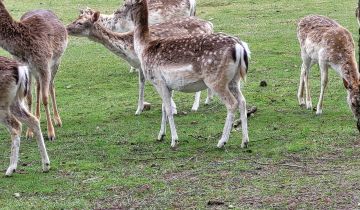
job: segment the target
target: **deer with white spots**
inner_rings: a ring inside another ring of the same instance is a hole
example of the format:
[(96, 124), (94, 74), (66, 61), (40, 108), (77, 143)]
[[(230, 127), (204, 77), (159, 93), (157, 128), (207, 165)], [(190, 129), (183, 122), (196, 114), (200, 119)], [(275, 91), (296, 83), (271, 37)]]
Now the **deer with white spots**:
[[(148, 0), (149, 10), (149, 24), (151, 25), (171, 21), (175, 18), (186, 17), (191, 16), (195, 16), (196, 8), (196, 0)], [(124, 5), (123, 5), (117, 10), (113, 14), (107, 15), (101, 13), (98, 21), (103, 25), (110, 30), (117, 32), (126, 32), (134, 30), (134, 25), (131, 16), (129, 8), (130, 5), (128, 1), (125, 1)], [(85, 9), (87, 10), (82, 10), (82, 13), (86, 13), (90, 14), (94, 11), (90, 8)]]
[[(355, 45), (351, 33), (335, 21), (323, 16), (317, 15), (311, 15), (303, 18), (298, 22), (297, 36), (300, 43), (302, 63), (300, 78), (300, 83), (298, 93), (298, 100), (300, 105), (305, 105), (307, 109), (312, 109), (312, 104), (310, 92), (309, 72), (311, 67), (316, 63), (320, 66), (321, 80), (321, 88), (319, 100), (317, 105), (316, 114), (320, 115), (323, 111), (323, 104), (324, 94), (328, 81), (328, 68), (331, 67), (342, 77), (344, 85), (347, 91), (348, 95), (347, 101), (354, 115), (358, 120), (358, 125), (360, 121), (360, 87), (359, 74), (355, 54)], [(305, 100), (304, 97), (304, 91), (305, 93)]]
[(246, 43), (241, 41), (237, 38), (223, 34), (207, 34), (183, 37), (175, 37), (164, 39), (153, 39), (150, 35), (148, 23), (148, 18), (147, 1), (143, 0), (132, 0), (130, 7), (131, 14), (136, 28), (134, 34), (134, 44), (135, 50), (140, 60), (145, 76), (155, 87), (162, 99), (162, 113), (161, 128), (157, 140), (161, 140), (165, 137), (166, 123), (168, 119), (172, 137), (171, 146), (175, 148), (178, 137), (174, 121), (171, 104), (171, 91), (194, 92), (209, 88), (217, 94), (225, 105), (227, 109), (227, 116), (222, 136), (218, 143), (217, 147), (222, 147), (228, 141), (236, 110), (240, 110), (241, 115), (243, 138), (241, 146), (244, 147), (248, 145), (247, 114), (245, 99), (240, 90), (240, 79), (245, 80), (248, 67), (248, 60), (250, 52)]
[[(89, 39), (102, 44), (112, 52), (128, 62), (131, 65), (141, 70), (140, 61), (136, 55), (134, 48), (134, 36), (133, 32), (121, 33), (116, 33), (109, 30), (99, 21), (100, 13), (87, 9), (86, 11), (82, 11), (79, 17), (73, 22), (66, 27), (70, 35), (88, 37)], [(213, 27), (211, 23), (207, 21), (201, 20), (195, 17), (188, 17), (184, 18), (176, 18), (169, 22), (153, 25), (150, 27), (151, 35), (155, 38), (163, 38), (175, 36), (185, 36), (197, 34), (209, 34), (213, 32)], [(144, 107), (144, 93), (145, 79), (142, 71), (139, 71), (139, 96), (137, 112), (134, 114), (139, 115), (142, 111)], [(192, 110), (196, 111), (199, 106), (199, 98), (194, 102)], [(200, 98), (200, 92), (197, 92), (196, 97)], [(172, 101), (175, 112), (176, 108), (175, 103)], [(210, 99), (206, 100), (210, 102)]]
[(47, 172), (50, 168), (50, 163), (41, 131), (40, 124), (37, 118), (32, 115), (28, 110), (25, 104), (25, 98), (30, 91), (29, 76), (29, 72), (28, 67), (20, 64), (13, 60), (0, 56), (0, 123), (6, 126), (11, 135), (12, 143), (11, 150), (10, 165), (6, 172), (6, 176), (11, 176), (15, 171), (17, 167), (19, 157), (19, 153), (21, 130), (21, 123), (26, 124), (34, 132), (39, 148), (42, 160), (42, 167), (44, 172)]
[[(37, 92), (36, 117), (40, 119), (40, 95), (45, 109), (47, 121), (48, 137), (51, 141), (55, 139), (55, 132), (51, 117), (49, 105), (49, 92), (51, 94), (54, 116), (55, 125), (61, 126), (62, 122), (59, 115), (56, 103), (54, 79), (60, 63), (60, 59), (66, 48), (67, 44), (67, 32), (65, 27), (59, 20), (53, 12), (46, 10), (35, 10), (28, 12), (22, 16), (20, 21), (14, 20), (8, 12), (5, 7), (2, 0), (0, 0), (0, 46), (6, 50), (11, 54), (19, 61), (27, 64), (31, 70), (31, 75), (35, 77), (37, 85)], [(29, 92), (28, 101), (29, 108), (33, 100)], [(31, 137), (33, 135), (29, 130), (27, 136)]]

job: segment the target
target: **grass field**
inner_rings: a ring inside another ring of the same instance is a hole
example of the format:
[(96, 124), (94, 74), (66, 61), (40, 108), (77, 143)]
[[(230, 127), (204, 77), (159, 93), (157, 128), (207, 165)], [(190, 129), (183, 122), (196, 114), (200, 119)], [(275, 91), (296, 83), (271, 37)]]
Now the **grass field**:
[[(316, 117), (315, 112), (298, 107), (296, 96), (301, 63), (296, 35), (296, 21), (307, 14), (322, 14), (337, 20), (354, 34), (354, 40), (358, 39), (357, 25), (354, 13), (357, 1), (321, 0), (198, 0), (197, 15), (214, 23), (215, 30), (239, 36), (250, 45), (252, 56), (248, 78), (242, 89), (248, 104), (258, 106), (258, 112), (249, 119), (249, 130), (250, 144), (248, 149), (241, 149), (241, 132), (233, 132), (225, 149), (217, 149), (216, 145), (223, 128), (226, 115), (226, 109), (217, 98), (209, 107), (202, 104), (199, 111), (195, 113), (190, 112), (194, 94), (177, 93), (174, 99), (180, 111), (187, 113), (175, 117), (180, 143), (176, 151), (171, 150), (169, 130), (165, 142), (156, 142), (161, 120), (161, 100), (150, 84), (146, 86), (145, 99), (152, 104), (152, 109), (139, 116), (135, 116), (137, 100), (137, 75), (128, 73), (129, 66), (103, 47), (84, 38), (71, 38), (56, 81), (58, 100), (64, 127), (56, 129), (57, 141), (46, 142), (52, 166), (51, 172), (45, 174), (41, 173), (40, 157), (35, 140), (22, 140), (21, 157), (17, 173), (11, 178), (0, 177), (0, 209), (89, 209), (93, 208), (190, 209), (212, 208), (217, 209), (235, 208), (240, 209), (279, 209), (290, 208), (353, 209), (360, 208), (360, 140), (356, 125), (346, 101), (346, 92), (338, 75), (331, 71), (329, 85), (325, 97), (324, 114)], [(16, 19), (29, 9), (46, 8), (55, 11), (64, 23), (68, 24), (77, 17), (79, 9), (88, 6), (109, 14), (119, 6), (119, 0), (81, 0), (25, 0), (21, 1), (5, 0), (7, 7)], [(4, 175), (9, 162), (10, 148), (9, 135), (2, 126), (0, 132), (0, 168)], [(316, 105), (319, 93), (319, 70), (314, 67), (311, 75), (313, 104)], [(46, 136), (45, 112), (42, 112), (42, 129)], [(268, 87), (259, 87), (261, 80), (267, 80)], [(8, 55), (5, 51), (0, 51), (1, 55)], [(21, 197), (15, 197), (14, 193), (19, 193)]]

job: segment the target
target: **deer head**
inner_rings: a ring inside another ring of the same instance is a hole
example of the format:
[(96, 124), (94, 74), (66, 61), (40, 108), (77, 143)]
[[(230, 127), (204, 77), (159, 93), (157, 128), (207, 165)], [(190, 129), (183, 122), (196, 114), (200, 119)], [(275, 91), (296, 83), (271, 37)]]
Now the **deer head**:
[(81, 10), (80, 13), (79, 17), (73, 22), (67, 26), (67, 30), (70, 35), (79, 36), (88, 36), (94, 23), (98, 21), (100, 16), (100, 12), (96, 11), (96, 12), (88, 8), (89, 9), (83, 10)]

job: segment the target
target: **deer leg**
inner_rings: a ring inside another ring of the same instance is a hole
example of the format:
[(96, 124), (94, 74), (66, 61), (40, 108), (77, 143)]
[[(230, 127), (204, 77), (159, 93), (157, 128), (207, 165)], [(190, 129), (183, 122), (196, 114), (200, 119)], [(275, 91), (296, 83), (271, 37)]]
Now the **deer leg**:
[(49, 97), (50, 79), (51, 79), (49, 74), (44, 74), (42, 78), (40, 78), (40, 85), (42, 100), (45, 110), (47, 120), (48, 138), (50, 141), (55, 140), (55, 131), (52, 122), (49, 106)]
[(161, 128), (158, 136), (158, 140), (161, 141), (163, 140), (166, 134), (166, 125), (167, 117), (164, 103), (162, 103), (162, 113)]
[[(172, 95), (170, 91), (167, 87), (166, 84), (156, 84), (155, 86), (163, 101), (163, 105), (165, 109), (165, 113), (163, 111), (162, 124), (163, 126), (164, 122), (164, 114), (166, 114), (167, 118), (169, 122), (172, 137), (171, 146), (171, 147), (175, 147), (178, 140), (178, 137), (174, 121), (173, 114), (173, 110), (171, 100), (171, 95)], [(159, 137), (161, 132), (160, 130)]]
[(239, 107), (241, 123), (242, 127), (242, 131), (243, 137), (241, 147), (244, 148), (248, 146), (249, 139), (248, 135), (247, 116), (246, 100), (241, 91), (238, 83), (233, 83), (230, 87), (230, 89), (233, 95), (234, 95), (238, 102), (238, 107)]
[(224, 127), (222, 136), (218, 143), (217, 147), (221, 148), (222, 147), (226, 144), (229, 138), (233, 123), (234, 119), (234, 114), (237, 108), (239, 107), (237, 99), (234, 96), (230, 91), (228, 86), (224, 86), (226, 87), (215, 87), (214, 90), (219, 96), (221, 100), (225, 105), (227, 109), (227, 116)]
[(321, 62), (320, 60), (319, 64), (321, 76), (321, 88), (319, 100), (317, 107), (316, 115), (320, 115), (322, 114), (323, 104), (324, 94), (328, 81), (328, 66), (325, 62)]
[[(307, 87), (305, 83), (308, 81), (308, 76), (311, 65), (311, 59), (306, 56), (307, 55), (302, 55), (302, 59), (303, 61), (301, 69), (300, 78), (300, 80), (298, 92), (298, 101), (300, 106), (308, 105), (308, 103), (307, 102), (305, 105), (304, 92), (304, 91), (308, 94)], [(308, 102), (308, 95), (307, 94), (306, 101)], [(310, 106), (312, 106), (311, 103), (311, 97), (310, 100)]]
[(135, 114), (136, 115), (140, 115), (144, 108), (144, 95), (145, 81), (145, 77), (142, 70), (139, 70), (138, 74), (139, 76), (139, 92), (138, 105), (137, 110)]
[(199, 107), (201, 96), (201, 91), (199, 91), (195, 93), (195, 99), (192, 107), (192, 111), (197, 111)]
[(11, 135), (12, 142), (11, 149), (10, 164), (6, 172), (6, 176), (11, 176), (16, 170), (18, 162), (19, 156), (20, 139), (21, 131), (21, 124), (15, 119), (13, 115), (8, 112), (0, 111), (0, 121), (6, 126), (9, 131)]
[(57, 106), (56, 98), (56, 94), (55, 89), (54, 81), (51, 81), (50, 86), (50, 93), (52, 101), (53, 110), (54, 118), (55, 125), (59, 127), (62, 127), (62, 121), (59, 114)]
[(213, 92), (209, 87), (207, 90), (207, 97), (205, 103), (205, 105), (209, 105), (213, 99)]
[(312, 104), (310, 88), (309, 75), (310, 71), (311, 63), (310, 59), (303, 59), (302, 70), (303, 72), (304, 70), (304, 83), (306, 98), (305, 103), (306, 101), (306, 108), (308, 109), (312, 109)]
[(175, 93), (173, 90), (171, 93), (171, 102), (172, 112), (175, 116), (178, 112), (177, 111), (177, 107), (174, 101), (173, 102), (173, 98)]
[(304, 92), (305, 76), (305, 69), (302, 67), (301, 69), (300, 80), (298, 92), (298, 102), (300, 106), (304, 106), (305, 104), (304, 96)]
[(56, 99), (56, 93), (55, 88), (54, 79), (59, 67), (60, 63), (60, 59), (56, 59), (58, 60), (54, 60), (54, 63), (51, 69), (52, 70), (52, 74), (50, 85), (50, 95), (52, 100), (52, 104), (54, 117), (54, 122), (56, 126), (61, 127), (62, 127), (62, 121), (60, 116), (58, 110)]
[[(31, 113), (32, 107), (32, 99), (33, 101), (32, 94), (32, 76), (30, 76), (29, 79), (29, 85), (30, 89), (28, 93), (27, 94), (26, 99), (27, 101), (28, 109)], [(26, 137), (27, 139), (32, 138), (33, 138), (33, 134), (32, 130), (28, 127), (26, 133)]]
[(41, 116), (40, 112), (41, 96), (42, 92), (41, 94), (41, 85), (40, 81), (36, 81), (36, 109), (35, 114), (36, 118), (40, 120)]
[(27, 125), (28, 127), (32, 129), (36, 138), (42, 161), (42, 168), (43, 172), (45, 172), (49, 171), (50, 167), (50, 163), (49, 159), (45, 145), (43, 136), (41, 131), (40, 124), (39, 120), (34, 116), (24, 107), (20, 104), (16, 104), (18, 105), (12, 106), (12, 111), (16, 118), (18, 119), (23, 123)]

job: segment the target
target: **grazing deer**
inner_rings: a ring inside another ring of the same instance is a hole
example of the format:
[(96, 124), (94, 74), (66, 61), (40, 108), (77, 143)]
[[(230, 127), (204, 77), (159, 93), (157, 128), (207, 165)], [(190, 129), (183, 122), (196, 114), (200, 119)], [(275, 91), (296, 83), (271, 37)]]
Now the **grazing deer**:
[(17, 167), (19, 157), (19, 153), (21, 130), (21, 123), (26, 124), (34, 132), (39, 148), (42, 159), (42, 167), (44, 172), (47, 172), (50, 168), (50, 163), (41, 131), (40, 124), (37, 118), (32, 115), (27, 109), (24, 103), (24, 99), (30, 91), (29, 76), (28, 67), (20, 64), (15, 61), (0, 56), (0, 123), (6, 126), (11, 135), (12, 140), (10, 164), (6, 172), (6, 176), (11, 176), (15, 171)]
[[(302, 65), (300, 77), (300, 83), (298, 93), (298, 100), (300, 105), (306, 105), (306, 108), (311, 109), (312, 105), (310, 93), (309, 74), (311, 66), (317, 63), (319, 64), (321, 76), (321, 90), (316, 112), (318, 115), (322, 114), (324, 94), (328, 81), (328, 68), (331, 67), (342, 77), (344, 85), (348, 94), (348, 103), (353, 113), (358, 120), (360, 119), (360, 90), (359, 74), (355, 55), (354, 42), (350, 32), (335, 21), (323, 16), (317, 15), (311, 15), (302, 18), (298, 24), (297, 36), (300, 43), (301, 51)], [(304, 101), (304, 91), (306, 96)]]
[[(121, 33), (116, 33), (111, 31), (104, 26), (103, 26), (101, 21), (99, 21), (100, 13), (87, 9), (86, 11), (82, 11), (79, 17), (73, 22), (66, 27), (70, 35), (88, 37), (89, 39), (102, 44), (115, 54), (125, 60), (131, 65), (137, 68), (141, 69), (140, 61), (136, 55), (134, 48), (134, 36), (133, 32)], [(187, 17), (185, 18), (177, 18), (170, 22), (152, 25), (150, 28), (151, 36), (158, 38), (164, 38), (174, 36), (187, 36), (193, 34), (209, 34), (213, 32), (213, 27), (210, 22), (201, 20), (195, 17)], [(138, 107), (136, 113), (137, 116), (141, 113), (144, 107), (144, 93), (145, 79), (142, 71), (139, 71), (139, 94)], [(193, 110), (197, 110), (199, 103), (199, 99), (194, 101)], [(198, 92), (195, 97), (200, 97), (200, 92)], [(174, 107), (176, 104), (172, 102)]]
[[(45, 108), (47, 120), (48, 137), (51, 141), (55, 139), (55, 131), (52, 122), (49, 107), (48, 98), (50, 93), (52, 100), (55, 124), (61, 127), (62, 123), (58, 111), (56, 103), (54, 79), (60, 63), (60, 59), (66, 48), (67, 44), (67, 33), (66, 29), (56, 16), (55, 14), (47, 10), (36, 10), (28, 12), (22, 16), (20, 22), (14, 20), (6, 9), (2, 1), (0, 0), (0, 46), (6, 50), (11, 54), (19, 61), (26, 63), (30, 67), (31, 75), (35, 77), (37, 84), (37, 94), (36, 116), (40, 119), (40, 95), (42, 98), (42, 102)], [(31, 93), (28, 97), (29, 108), (32, 106)], [(32, 136), (31, 132), (28, 132), (28, 136)]]
[(240, 90), (240, 79), (245, 80), (248, 67), (248, 57), (250, 52), (246, 43), (241, 41), (234, 37), (223, 34), (207, 34), (184, 37), (175, 37), (164, 39), (153, 39), (150, 35), (148, 23), (147, 0), (132, 0), (129, 5), (131, 14), (136, 28), (134, 34), (134, 46), (146, 78), (153, 84), (163, 100), (162, 111), (162, 120), (158, 140), (162, 140), (165, 136), (166, 124), (167, 118), (169, 122), (172, 136), (171, 146), (175, 148), (178, 137), (174, 121), (171, 105), (171, 90), (175, 90), (185, 92), (194, 92), (209, 88), (217, 94), (226, 106), (227, 110), (227, 117), (222, 136), (217, 146), (222, 147), (228, 141), (234, 118), (235, 111), (239, 108), (241, 115), (243, 138), (241, 146), (244, 147), (248, 145), (247, 116), (246, 104), (245, 99)]

